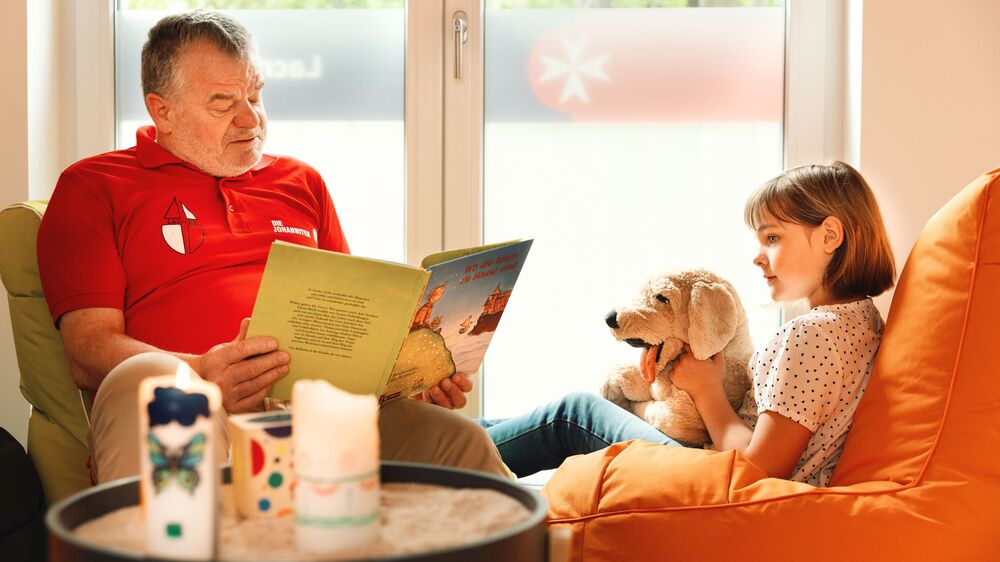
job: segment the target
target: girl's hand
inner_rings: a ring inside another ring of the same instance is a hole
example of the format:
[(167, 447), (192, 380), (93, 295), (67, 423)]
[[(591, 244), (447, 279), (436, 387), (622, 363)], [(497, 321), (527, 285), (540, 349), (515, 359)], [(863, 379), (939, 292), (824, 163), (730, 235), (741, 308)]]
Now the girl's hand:
[(692, 354), (689, 346), (685, 344), (684, 351), (679, 357), (670, 373), (671, 382), (678, 388), (688, 393), (694, 399), (712, 392), (716, 392), (722, 389), (722, 382), (725, 371), (725, 359), (722, 351), (705, 360), (698, 360)]

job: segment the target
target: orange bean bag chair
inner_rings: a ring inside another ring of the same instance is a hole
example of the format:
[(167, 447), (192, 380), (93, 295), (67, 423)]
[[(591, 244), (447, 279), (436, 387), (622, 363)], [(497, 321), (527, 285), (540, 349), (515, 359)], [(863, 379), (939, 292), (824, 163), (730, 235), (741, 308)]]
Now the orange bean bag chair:
[(875, 366), (829, 489), (769, 477), (739, 453), (703, 451), (630, 440), (591, 454), (568, 458), (543, 490), (550, 503), (550, 525), (571, 528), (573, 560), (1000, 560), (1000, 245), (1000, 172), (998, 168), (973, 181), (930, 220), (914, 247), (899, 280)]

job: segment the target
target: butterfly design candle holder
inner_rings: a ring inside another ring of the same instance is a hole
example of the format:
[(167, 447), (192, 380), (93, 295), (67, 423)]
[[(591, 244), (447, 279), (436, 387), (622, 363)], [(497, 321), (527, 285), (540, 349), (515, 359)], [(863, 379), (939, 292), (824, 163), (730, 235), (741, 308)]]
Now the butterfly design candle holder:
[(139, 388), (140, 422), (140, 494), (146, 529), (146, 554), (189, 560), (211, 560), (215, 557), (219, 509), (217, 491), (218, 471), (215, 456), (214, 416), (221, 404), (221, 393), (215, 384), (199, 379), (191, 380), (187, 365), (181, 363), (176, 374), (145, 378)]
[(252, 413), (232, 416), (228, 420), (233, 451), (232, 464), (232, 476), (237, 510), (244, 518), (272, 518), (292, 515), (292, 498), (291, 494), (292, 426), (291, 413)]

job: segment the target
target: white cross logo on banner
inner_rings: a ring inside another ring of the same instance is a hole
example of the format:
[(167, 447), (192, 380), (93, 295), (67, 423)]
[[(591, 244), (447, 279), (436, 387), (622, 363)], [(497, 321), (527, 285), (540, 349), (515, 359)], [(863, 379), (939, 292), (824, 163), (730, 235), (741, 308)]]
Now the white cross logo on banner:
[(578, 98), (585, 103), (589, 103), (589, 97), (582, 78), (584, 76), (605, 82), (611, 82), (604, 69), (604, 65), (610, 57), (609, 53), (582, 60), (582, 55), (586, 46), (587, 36), (582, 36), (574, 41), (563, 35), (562, 42), (567, 60), (559, 60), (546, 55), (540, 55), (539, 60), (545, 65), (545, 69), (537, 82), (542, 83), (567, 75), (559, 103), (563, 103), (572, 97)]

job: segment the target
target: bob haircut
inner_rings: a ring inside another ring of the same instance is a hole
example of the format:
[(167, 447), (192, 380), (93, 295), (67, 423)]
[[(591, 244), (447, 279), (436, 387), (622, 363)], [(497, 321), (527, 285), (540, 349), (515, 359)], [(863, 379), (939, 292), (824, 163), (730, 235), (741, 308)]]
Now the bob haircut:
[(870, 187), (858, 171), (846, 163), (837, 161), (829, 165), (800, 166), (786, 171), (760, 186), (747, 200), (744, 210), (744, 218), (747, 225), (755, 232), (766, 213), (780, 221), (816, 228), (829, 216), (835, 217), (843, 223), (844, 241), (834, 253), (824, 275), (824, 285), (834, 297), (840, 299), (876, 296), (893, 286), (895, 274), (894, 259), (877, 202)]

